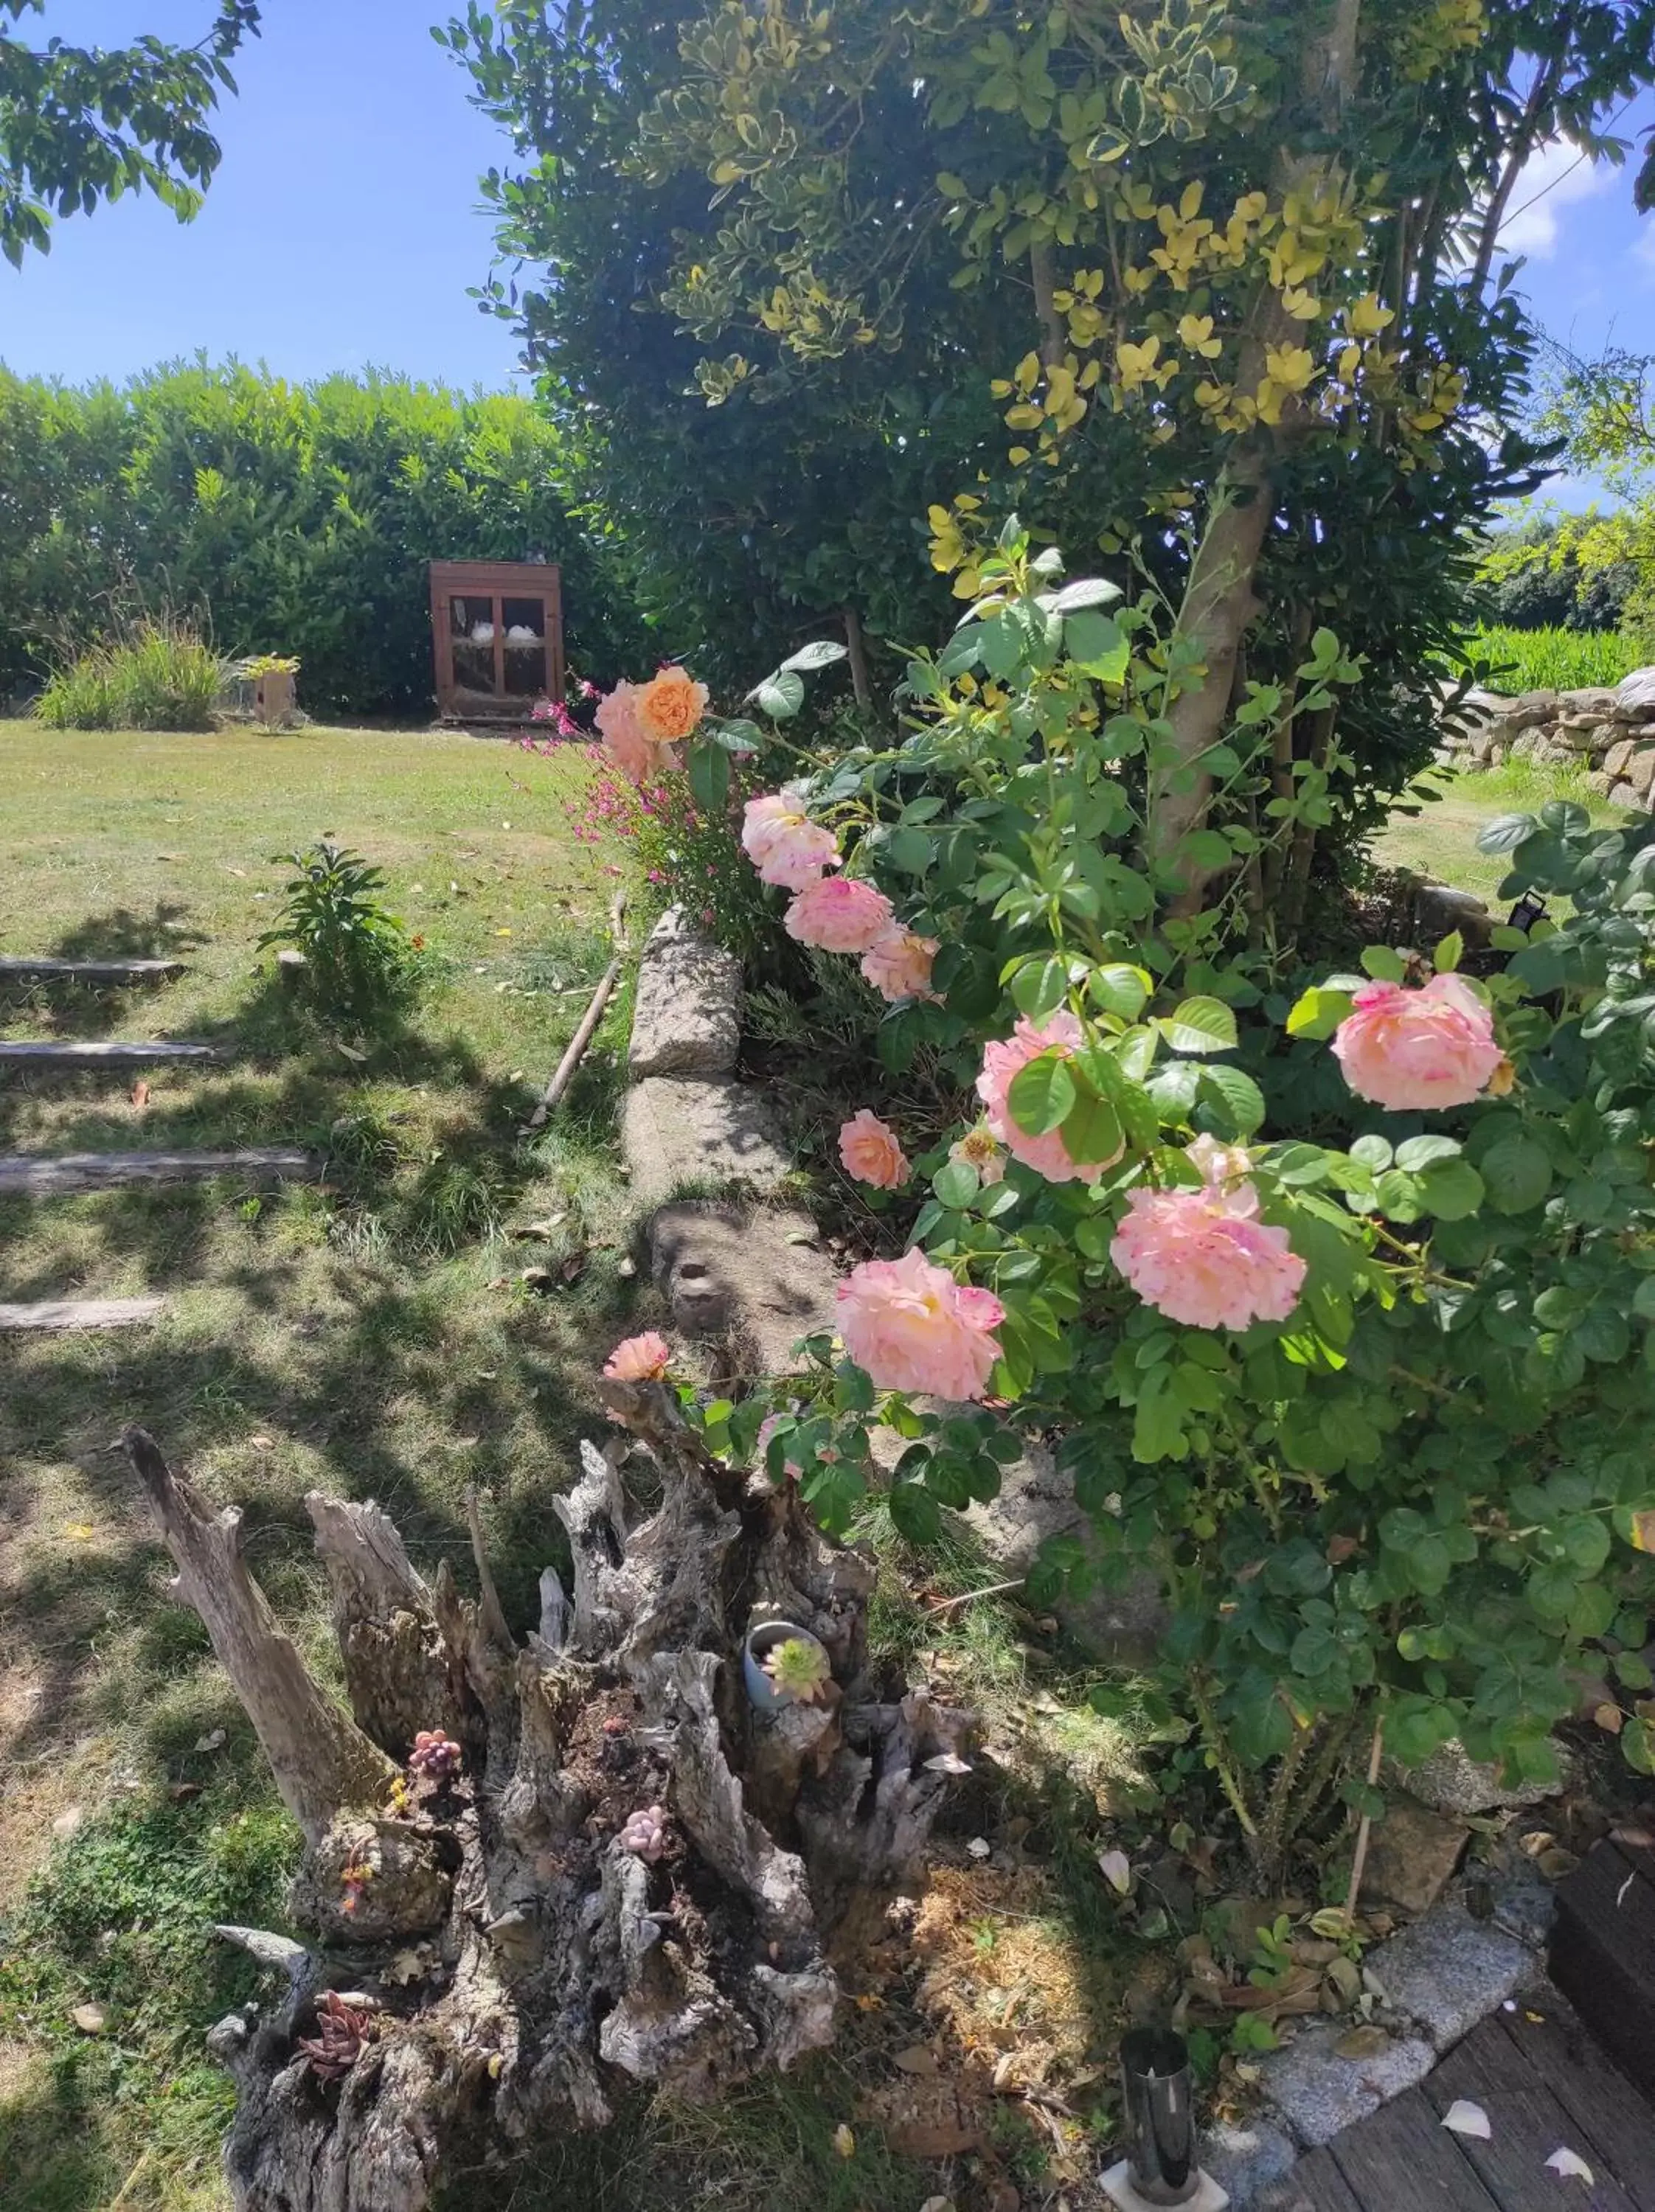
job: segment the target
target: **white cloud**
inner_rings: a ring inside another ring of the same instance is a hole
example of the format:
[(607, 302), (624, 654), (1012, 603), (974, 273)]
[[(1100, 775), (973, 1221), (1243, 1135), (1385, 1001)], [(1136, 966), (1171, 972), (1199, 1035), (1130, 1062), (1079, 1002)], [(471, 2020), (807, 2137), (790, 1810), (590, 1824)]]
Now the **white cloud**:
[(1570, 205), (1595, 196), (1609, 185), (1614, 173), (1608, 163), (1595, 163), (1567, 140), (1550, 140), (1522, 168), (1509, 199), (1507, 215), (1498, 237), (1502, 252), (1542, 259), (1550, 258), (1561, 241), (1561, 213)]

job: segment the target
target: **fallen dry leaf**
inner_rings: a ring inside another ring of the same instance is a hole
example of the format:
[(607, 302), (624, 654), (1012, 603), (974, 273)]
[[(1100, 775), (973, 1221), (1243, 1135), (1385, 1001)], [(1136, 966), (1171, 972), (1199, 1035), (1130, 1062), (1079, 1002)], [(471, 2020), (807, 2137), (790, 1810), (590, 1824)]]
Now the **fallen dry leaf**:
[(90, 2035), (101, 2034), (106, 2028), (107, 2017), (105, 2009), (96, 2003), (89, 2002), (74, 2008), (71, 2016), (74, 2025), (84, 2033)]
[(935, 2053), (927, 2045), (922, 2044), (911, 2046), (894, 2055), (893, 2063), (904, 2072), (916, 2075), (934, 2077), (940, 2070)]
[(1098, 1853), (1097, 1862), (1099, 1870), (1117, 1893), (1124, 1896), (1129, 1893), (1131, 1886), (1131, 1867), (1127, 1854), (1117, 1849)]
[(274, 1449), (276, 1439), (268, 1434), (258, 1433), (249, 1437), (247, 1441), (250, 1448), (256, 1450), (265, 1451)]
[(222, 1748), (228, 1741), (227, 1731), (222, 1728), (218, 1728), (199, 1738), (192, 1747), (194, 1752), (199, 1753), (213, 1753)]
[(1635, 1826), (1619, 1826), (1609, 1831), (1614, 1841), (1637, 1848), (1646, 1849), (1655, 1847), (1655, 1833), (1646, 1827)]
[(966, 1845), (967, 1853), (975, 1860), (986, 1861), (992, 1854), (992, 1846), (986, 1838), (977, 1836), (969, 1840)]
[(1457, 2100), (1442, 2117), (1441, 2126), (1458, 2135), (1486, 2141), (1492, 2140), (1492, 2131), (1487, 2112), (1480, 2106), (1468, 2100)]
[(430, 1961), (425, 1947), (405, 1948), (397, 1953), (384, 1972), (383, 1979), (403, 1986), (420, 1978), (428, 1972)]
[(954, 2199), (943, 2196), (934, 2196), (925, 2200), (919, 2209), (919, 2212), (956, 2212)]
[(83, 1824), (85, 1817), (83, 1808), (77, 1804), (70, 1806), (52, 1821), (52, 1832), (58, 1839), (66, 1840), (73, 1837)]
[(1606, 1732), (1615, 1735), (1620, 1734), (1624, 1724), (1625, 1717), (1620, 1706), (1605, 1701), (1594, 1707), (1591, 1717), (1597, 1727)]
[(1561, 2176), (1580, 2179), (1590, 2186), (1596, 2181), (1593, 2171), (1585, 2160), (1571, 2148), (1561, 2146), (1546, 2161), (1547, 2167)]
[(148, 1106), (150, 1097), (150, 1086), (147, 1081), (141, 1079), (133, 1084), (130, 1095), (131, 1105), (140, 1110)]
[(354, 1064), (361, 1064), (365, 1063), (368, 1056), (367, 1053), (340, 1042), (336, 1041), (337, 1048), (340, 1054)]
[(82, 1522), (73, 1522), (64, 1525), (63, 1534), (71, 1541), (82, 1542), (91, 1540), (95, 1534), (94, 1526)]
[(1374, 2025), (1366, 2024), (1354, 2027), (1339, 2039), (1335, 2046), (1336, 2055), (1348, 2060), (1365, 2061), (1378, 2057), (1389, 2048), (1390, 2039), (1385, 2030)]
[(848, 2124), (841, 2122), (835, 2130), (832, 2138), (833, 2149), (840, 2158), (848, 2160), (855, 2155), (856, 2145), (855, 2134)]

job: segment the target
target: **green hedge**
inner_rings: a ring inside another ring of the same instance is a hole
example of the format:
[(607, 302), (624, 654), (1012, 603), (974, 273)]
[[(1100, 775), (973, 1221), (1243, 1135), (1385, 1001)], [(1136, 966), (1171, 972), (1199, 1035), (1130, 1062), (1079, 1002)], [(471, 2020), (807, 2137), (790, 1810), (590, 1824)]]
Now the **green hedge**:
[(431, 707), (432, 684), (426, 564), (431, 558), (552, 558), (563, 564), (569, 658), (582, 672), (609, 679), (638, 652), (587, 543), (568, 519), (556, 489), (559, 434), (528, 400), (512, 395), (470, 396), (380, 374), (298, 386), (237, 364), (159, 368), (119, 389), (104, 383), (77, 389), (0, 372), (0, 696), (33, 684), (70, 653), (139, 614), (172, 610), (205, 618), (220, 652), (289, 653), (301, 659), (301, 702), (313, 714), (419, 714)]

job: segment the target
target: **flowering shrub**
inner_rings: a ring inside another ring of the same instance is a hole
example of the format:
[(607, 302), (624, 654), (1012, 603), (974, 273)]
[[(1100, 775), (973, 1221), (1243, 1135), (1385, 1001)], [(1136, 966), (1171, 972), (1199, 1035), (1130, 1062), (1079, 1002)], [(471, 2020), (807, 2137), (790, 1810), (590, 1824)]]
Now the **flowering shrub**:
[[(838, 1528), (865, 1502), (873, 1418), (910, 1439), (884, 1502), (903, 1534), (934, 1535), (940, 1510), (991, 1494), (1018, 1442), (977, 1404), (992, 1396), (1018, 1426), (1053, 1433), (1098, 1541), (1050, 1547), (1038, 1582), (1155, 1568), (1172, 1607), (1164, 1662), (1199, 1719), (1208, 1758), (1263, 1859), (1318, 1808), (1375, 1733), (1408, 1765), (1451, 1736), (1529, 1778), (1555, 1773), (1551, 1729), (1572, 1707), (1571, 1666), (1613, 1680), (1619, 1693), (1598, 1715), (1643, 1772), (1655, 1766), (1655, 1701), (1641, 1653), (1654, 1593), (1655, 1481), (1643, 1443), (1655, 1398), (1655, 824), (1599, 833), (1570, 805), (1494, 825), (1485, 841), (1513, 854), (1509, 888), (1568, 891), (1574, 918), (1496, 935), (1506, 967), (1473, 980), (1451, 936), (1427, 960), (1382, 947), (1293, 1000), (1246, 921), (1263, 848), (1290, 834), (1307, 799), (1281, 793), (1269, 772), (1281, 690), (1250, 684), (1204, 764), (1216, 787), (1202, 853), (1214, 885), (1202, 912), (1179, 901), (1179, 861), (1147, 857), (1142, 796), (1180, 681), (1179, 641), (1099, 580), (1072, 583), (1009, 527), (981, 559), (974, 600), (946, 650), (910, 666), (911, 719), (899, 743), (839, 755), (801, 781), (792, 748), (785, 810), (834, 834), (806, 885), (814, 939), (856, 957), (879, 924), (936, 945), (925, 986), (890, 1007), (879, 1048), (897, 1068), (922, 1043), (982, 1098), (985, 1118), (918, 1153), (912, 1249), (854, 1269), (839, 1294), (842, 1359), (820, 1340), (815, 1379), (792, 1377), (766, 1432), (766, 1464), (797, 1466), (804, 1497)], [(1314, 713), (1360, 673), (1323, 631), (1298, 672), (1296, 711)], [(733, 1449), (750, 1443), (762, 1402), (729, 1420)]]

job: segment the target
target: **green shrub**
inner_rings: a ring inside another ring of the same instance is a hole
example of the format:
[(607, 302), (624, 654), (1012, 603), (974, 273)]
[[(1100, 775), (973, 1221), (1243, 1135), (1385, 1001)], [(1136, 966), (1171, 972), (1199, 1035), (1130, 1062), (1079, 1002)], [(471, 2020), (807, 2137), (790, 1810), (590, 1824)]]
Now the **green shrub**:
[(1641, 662), (1636, 646), (1618, 633), (1583, 631), (1557, 627), (1528, 630), (1485, 626), (1468, 641), (1468, 653), (1474, 660), (1485, 660), (1491, 665), (1484, 680), (1492, 690), (1513, 696), (1534, 690), (1570, 690), (1616, 684)]
[(221, 659), (192, 624), (173, 616), (139, 620), (122, 635), (85, 649), (50, 679), (34, 709), (39, 719), (55, 728), (206, 731), (214, 726), (214, 706), (223, 678)]

